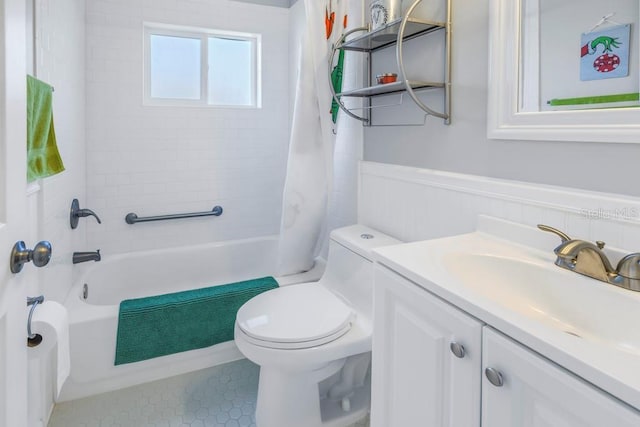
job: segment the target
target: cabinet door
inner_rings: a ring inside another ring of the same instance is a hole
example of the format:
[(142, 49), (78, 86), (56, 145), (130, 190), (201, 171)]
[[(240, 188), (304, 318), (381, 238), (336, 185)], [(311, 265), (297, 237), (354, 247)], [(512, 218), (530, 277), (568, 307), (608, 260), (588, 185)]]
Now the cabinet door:
[(530, 350), (490, 328), (485, 326), (483, 342), (483, 370), (490, 368), (500, 373), (503, 382), (503, 386), (495, 386), (484, 374), (482, 389), (482, 425), (488, 427), (628, 427), (640, 427), (640, 414), (636, 411)]
[[(376, 266), (374, 292), (374, 319), (372, 377), (372, 427), (476, 427), (480, 425), (481, 355), (481, 323), (411, 282), (381, 266)], [(464, 356), (459, 352), (457, 357), (450, 348), (452, 342), (464, 346)]]

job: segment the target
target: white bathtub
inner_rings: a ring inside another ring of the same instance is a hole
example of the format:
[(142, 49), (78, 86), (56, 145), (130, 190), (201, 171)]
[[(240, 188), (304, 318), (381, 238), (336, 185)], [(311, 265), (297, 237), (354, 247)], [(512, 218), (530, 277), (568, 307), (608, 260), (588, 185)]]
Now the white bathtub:
[[(205, 348), (114, 367), (114, 361), (119, 304), (121, 300), (199, 288), (266, 276), (274, 275), (277, 249), (277, 236), (272, 236), (188, 247), (117, 255), (111, 257), (106, 253), (101, 262), (78, 265), (86, 270), (72, 288), (65, 302), (70, 318), (71, 374), (63, 388), (60, 401), (64, 401), (164, 378), (236, 360), (243, 357), (232, 341)], [(319, 278), (319, 274), (312, 274), (290, 282), (305, 281)], [(83, 287), (86, 283), (88, 289), (87, 298), (83, 298)]]

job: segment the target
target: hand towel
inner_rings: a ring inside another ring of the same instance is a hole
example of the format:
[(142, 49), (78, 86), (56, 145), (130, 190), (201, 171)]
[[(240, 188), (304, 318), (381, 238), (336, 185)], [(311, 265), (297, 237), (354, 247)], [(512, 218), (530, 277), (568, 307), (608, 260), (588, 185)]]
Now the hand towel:
[(56, 141), (53, 118), (52, 94), (53, 90), (51, 86), (31, 76), (27, 76), (27, 181), (31, 182), (37, 179), (54, 175), (65, 170), (62, 160), (59, 153)]

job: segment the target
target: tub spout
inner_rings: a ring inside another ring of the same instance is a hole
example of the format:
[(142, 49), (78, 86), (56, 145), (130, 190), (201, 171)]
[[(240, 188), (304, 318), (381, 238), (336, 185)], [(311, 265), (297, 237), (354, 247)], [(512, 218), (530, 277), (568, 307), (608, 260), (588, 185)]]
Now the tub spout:
[(95, 262), (101, 261), (100, 249), (99, 249), (94, 252), (74, 252), (72, 258), (73, 264), (81, 263), (91, 261), (97, 261)]

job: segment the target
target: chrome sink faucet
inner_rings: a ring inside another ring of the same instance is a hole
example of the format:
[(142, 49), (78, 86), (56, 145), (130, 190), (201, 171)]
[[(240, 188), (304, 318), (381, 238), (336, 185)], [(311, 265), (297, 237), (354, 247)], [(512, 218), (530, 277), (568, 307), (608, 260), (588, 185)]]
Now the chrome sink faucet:
[(604, 252), (605, 242), (601, 241), (591, 242), (578, 239), (572, 239), (563, 232), (547, 225), (537, 224), (540, 230), (556, 234), (561, 240), (561, 244), (554, 249), (556, 256), (555, 264), (562, 268), (617, 286), (634, 291), (640, 291), (640, 253), (632, 253), (622, 258), (615, 269)]

